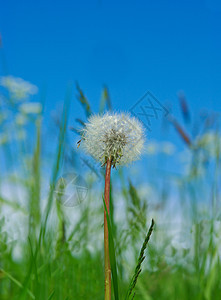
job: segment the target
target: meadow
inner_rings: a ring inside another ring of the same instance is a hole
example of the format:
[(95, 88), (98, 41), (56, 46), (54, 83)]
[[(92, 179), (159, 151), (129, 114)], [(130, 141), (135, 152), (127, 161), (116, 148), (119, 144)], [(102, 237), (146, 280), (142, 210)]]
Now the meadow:
[[(93, 112), (90, 103), (79, 86), (74, 87), (77, 96), (74, 100), (82, 104), (82, 110), (71, 129), (69, 109), (73, 98), (72, 91), (68, 89), (62, 105), (62, 111), (53, 114), (50, 121), (44, 122), (44, 96), (37, 95), (37, 88), (29, 83), (12, 77), (1, 77), (0, 110), (0, 299), (5, 300), (40, 299), (38, 300), (104, 299), (103, 200), (104, 174), (101, 167), (81, 153), (81, 146), (77, 148), (76, 140), (80, 139), (79, 130), (87, 119)], [(221, 293), (221, 263), (220, 178), (221, 164), (220, 153), (221, 141), (219, 123), (219, 115), (205, 112), (199, 115), (196, 122), (191, 121), (187, 112), (181, 104), (182, 120), (163, 120), (177, 132), (177, 140), (182, 141), (184, 163), (181, 172), (166, 172), (167, 164), (173, 155), (174, 164), (178, 164), (181, 151), (173, 152), (170, 140), (164, 141), (164, 149), (161, 143), (148, 140), (144, 155), (148, 156), (150, 164), (141, 169), (131, 167), (114, 169), (111, 183), (110, 222), (113, 241), (111, 245), (115, 256), (116, 272), (113, 276), (112, 299), (170, 300), (219, 300)], [(77, 186), (71, 186), (74, 195), (69, 202), (63, 199), (62, 189), (66, 188), (59, 179), (63, 173), (78, 176)], [(107, 88), (102, 91), (100, 106), (100, 112), (113, 109)], [(153, 233), (148, 237), (148, 232), (154, 218)], [(139, 258), (142, 245), (144, 245), (143, 256)], [(129, 296), (128, 292), (134, 282), (133, 291)], [(143, 244), (147, 237), (150, 238), (147, 244)], [(166, 168), (162, 172), (162, 160)], [(33, 93), (37, 100), (33, 101)], [(135, 271), (137, 265), (141, 268)]]

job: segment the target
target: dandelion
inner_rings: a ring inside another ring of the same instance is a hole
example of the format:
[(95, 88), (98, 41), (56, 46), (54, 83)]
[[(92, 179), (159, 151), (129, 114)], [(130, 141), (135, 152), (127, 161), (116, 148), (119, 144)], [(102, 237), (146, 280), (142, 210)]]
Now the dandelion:
[(107, 113), (103, 115), (94, 115), (90, 117), (83, 131), (82, 140), (82, 145), (85, 150), (89, 154), (104, 165), (106, 164), (108, 159), (112, 162), (113, 168), (117, 165), (126, 165), (139, 158), (144, 144), (144, 131), (142, 126), (140, 122), (134, 117), (132, 117), (128, 114), (120, 113), (121, 114), (113, 113)]
[[(111, 171), (111, 167), (115, 167), (118, 165), (126, 165), (139, 158), (144, 144), (144, 132), (143, 127), (139, 121), (136, 118), (124, 113), (106, 113), (102, 115), (94, 115), (89, 118), (88, 123), (86, 123), (82, 133), (82, 145), (85, 151), (102, 164), (102, 166), (106, 166), (104, 197), (104, 198), (108, 214), (109, 216), (110, 177)], [(104, 251), (105, 283), (105, 300), (111, 300), (111, 271), (109, 253), (108, 228), (106, 212), (104, 208)]]

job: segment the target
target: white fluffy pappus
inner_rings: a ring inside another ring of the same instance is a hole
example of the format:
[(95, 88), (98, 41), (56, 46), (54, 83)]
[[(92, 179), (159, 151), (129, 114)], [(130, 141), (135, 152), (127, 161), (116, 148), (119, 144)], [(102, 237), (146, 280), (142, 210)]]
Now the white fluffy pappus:
[(102, 115), (93, 115), (88, 119), (88, 123), (85, 124), (82, 135), (82, 145), (84, 150), (103, 165), (105, 165), (108, 159), (110, 159), (114, 168), (117, 165), (126, 165), (139, 158), (144, 145), (145, 136), (143, 127), (140, 121), (134, 117), (131, 116), (127, 113), (116, 113), (108, 112)]

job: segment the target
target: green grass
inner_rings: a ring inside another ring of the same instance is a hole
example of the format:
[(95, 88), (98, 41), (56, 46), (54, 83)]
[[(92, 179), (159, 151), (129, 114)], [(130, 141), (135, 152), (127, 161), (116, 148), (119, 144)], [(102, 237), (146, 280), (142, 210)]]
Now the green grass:
[[(45, 136), (41, 113), (27, 117), (29, 123), (21, 128), (13, 120), (19, 112), (19, 103), (7, 96), (0, 114), (7, 110), (12, 116), (10, 120), (1, 122), (0, 127), (7, 133), (8, 141), (3, 141), (0, 146), (2, 165), (0, 179), (0, 300), (38, 299), (43, 300), (55, 299), (60, 300), (75, 299), (79, 300), (104, 299), (103, 240), (103, 207), (102, 195), (104, 182), (98, 187), (95, 174), (85, 177), (89, 188), (87, 197), (83, 203), (72, 208), (64, 207), (54, 196), (56, 181), (65, 166), (71, 166), (73, 172), (82, 173), (77, 150), (73, 148), (73, 142), (68, 140), (69, 133), (67, 125), (71, 92), (68, 88), (64, 103), (63, 112), (53, 137), (56, 147), (52, 147), (49, 154), (44, 152)], [(123, 168), (116, 171), (112, 179), (109, 227), (111, 228), (111, 243), (112, 267), (114, 279), (112, 297), (117, 294), (120, 299), (132, 299), (135, 292), (134, 299), (145, 300), (189, 299), (194, 300), (219, 300), (221, 293), (221, 264), (220, 259), (221, 251), (220, 193), (220, 151), (214, 143), (216, 139), (207, 143), (201, 139), (197, 147), (188, 150), (193, 162), (188, 165), (188, 170), (180, 175), (158, 172), (156, 182), (151, 178), (152, 170), (146, 170), (152, 180), (148, 183), (155, 192), (151, 195), (144, 195), (139, 191), (143, 183), (137, 184), (136, 176), (128, 175)], [(85, 117), (79, 118), (78, 122), (83, 125), (86, 119), (92, 112), (89, 102), (78, 85), (79, 99), (85, 112)], [(100, 110), (111, 107), (109, 96), (106, 87), (102, 95)], [(11, 136), (21, 130), (26, 130), (27, 138), (11, 140)], [(152, 217), (155, 221), (155, 227), (147, 246), (148, 232)], [(178, 226), (175, 219), (179, 213), (179, 231), (174, 233)], [(10, 183), (10, 197), (4, 190)], [(171, 205), (175, 193), (176, 194), (176, 206)], [(209, 147), (216, 150), (214, 155), (210, 153)], [(205, 129), (202, 135), (215, 128)], [(174, 235), (179, 239), (174, 245)], [(45, 196), (43, 189), (49, 187)], [(202, 167), (205, 173), (200, 174)]]

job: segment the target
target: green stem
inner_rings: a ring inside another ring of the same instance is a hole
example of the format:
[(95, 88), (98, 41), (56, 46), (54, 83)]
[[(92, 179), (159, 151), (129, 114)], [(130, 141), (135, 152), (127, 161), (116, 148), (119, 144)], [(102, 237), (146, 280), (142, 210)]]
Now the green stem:
[[(105, 208), (104, 210), (104, 260), (105, 280), (105, 300), (111, 300), (111, 269), (110, 265), (109, 248), (108, 233), (108, 229), (107, 218)], [(109, 216), (109, 206), (110, 188), (110, 184), (111, 164), (112, 166), (111, 160), (108, 159), (107, 162), (106, 166), (105, 185), (104, 197), (107, 210)]]

